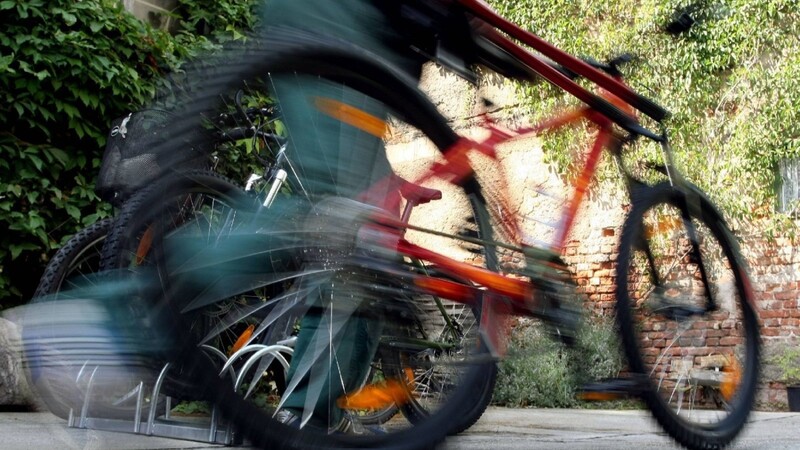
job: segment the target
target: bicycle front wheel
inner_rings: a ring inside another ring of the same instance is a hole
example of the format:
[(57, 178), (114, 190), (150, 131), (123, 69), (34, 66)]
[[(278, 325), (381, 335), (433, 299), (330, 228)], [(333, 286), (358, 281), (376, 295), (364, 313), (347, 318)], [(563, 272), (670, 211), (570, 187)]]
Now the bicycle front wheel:
[[(315, 200), (299, 213), (292, 213), (289, 199), (278, 201), (252, 231), (254, 238), (265, 236), (265, 243), (239, 247), (239, 251), (260, 253), (284, 248), (307, 252), (302, 265), (280, 278), (268, 275), (259, 279), (264, 285), (289, 279), (295, 280), (258, 327), (268, 328), (280, 316), (296, 308), (308, 310), (299, 324), (299, 330), (314, 330), (312, 338), (295, 348), (293, 365), (301, 375), (289, 375), (303, 384), (305, 401), (299, 430), (286, 427), (274, 419), (284, 403), (255, 404), (245, 396), (223, 389), (217, 372), (209, 372), (195, 350), (197, 341), (181, 331), (191, 327), (182, 311), (165, 311), (176, 330), (174, 338), (181, 349), (182, 363), (198, 368), (189, 372), (236, 425), (254, 444), (271, 447), (310, 448), (351, 447), (416, 448), (440, 441), (457, 421), (460, 428), (475, 422), (485, 408), (496, 370), (484, 342), (473, 329), (468, 332), (474, 339), (447, 339), (447, 346), (430, 329), (418, 330), (414, 304), (423, 290), (412, 282), (420, 277), (406, 260), (342, 244), (357, 242), (363, 235), (346, 234), (364, 223), (358, 222), (363, 204), (339, 197)], [(310, 99), (339, 127), (364, 129), (380, 138), (387, 132), (405, 130), (395, 126), (394, 120), (403, 121), (427, 140), (428, 166), (415, 165), (411, 169), (426, 171), (442, 157), (435, 151), (449, 148), (459, 139), (428, 100), (375, 57), (344, 44), (340, 46), (311, 37), (291, 35), (288, 40), (269, 41), (240, 58), (228, 58), (217, 74), (204, 78), (195, 92), (206, 94), (185, 106), (187, 112), (175, 124), (175, 128), (190, 127), (197, 113), (214, 107), (215, 94), (259, 75), (281, 76), (285, 82), (315, 83), (323, 91)], [(366, 375), (340, 373), (348, 356), (356, 352), (352, 337), (375, 338), (368, 328), (382, 320), (386, 322), (381, 335), (395, 342), (410, 344), (409, 331), (425, 331), (426, 339), (414, 334), (414, 346), (393, 347), (391, 373), (422, 375), (425, 369), (433, 366), (434, 381), (446, 380), (432, 385), (436, 391), (420, 403), (426, 414), (413, 424), (394, 419), (382, 430), (346, 436), (328, 432), (338, 431), (341, 421), (333, 419), (319, 426), (309, 419), (331, 419), (317, 412), (357, 393), (350, 381), (362, 381)], [(443, 194), (464, 209), (431, 204), (431, 211), (451, 220), (435, 220), (438, 235), (421, 230), (406, 239), (440, 251), (451, 250), (455, 258), (468, 256), (494, 270), (498, 269), (492, 241), (480, 188), (474, 179), (453, 186), (443, 179), (428, 188), (454, 191)], [(199, 268), (195, 257), (192, 264), (184, 264), (172, 273), (182, 273), (181, 279), (172, 278), (159, 304), (171, 306), (208, 300), (211, 290), (189, 284), (189, 267)], [(392, 121), (383, 121), (360, 104), (346, 104), (348, 96), (326, 93), (338, 86), (364, 95), (386, 106)], [(486, 251), (482, 259), (458, 243), (461, 225), (479, 229), (472, 231)], [(347, 396), (327, 395), (340, 383)], [(209, 246), (209, 255), (233, 249), (227, 244), (218, 250)], [(472, 324), (480, 324), (479, 318), (470, 310)], [(476, 407), (475, 394), (479, 391), (482, 397)], [(209, 278), (193, 277), (203, 285)], [(224, 264), (224, 258), (214, 257), (215, 263)], [(298, 135), (289, 130), (289, 142)], [(290, 394), (298, 386), (286, 386)], [(290, 413), (301, 409), (292, 404)], [(451, 241), (441, 245), (436, 239)], [(349, 334), (351, 323), (356, 333)], [(467, 421), (460, 421), (466, 411)]]
[(687, 194), (665, 183), (652, 187), (641, 187), (633, 192), (633, 208), (623, 227), (617, 272), (618, 321), (631, 371), (643, 378), (643, 399), (654, 416), (669, 435), (688, 448), (707, 449), (724, 447), (734, 439), (744, 426), (754, 402), (759, 365), (759, 331), (747, 274), (735, 240), (722, 218), (710, 201), (691, 186)]

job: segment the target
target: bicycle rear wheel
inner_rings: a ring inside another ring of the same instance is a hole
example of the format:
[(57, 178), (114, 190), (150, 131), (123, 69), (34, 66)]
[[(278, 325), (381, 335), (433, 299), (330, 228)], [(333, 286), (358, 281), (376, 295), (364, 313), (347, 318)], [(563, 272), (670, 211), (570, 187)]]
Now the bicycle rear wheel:
[(652, 187), (636, 188), (633, 194), (633, 208), (624, 225), (617, 270), (617, 307), (618, 321), (631, 371), (643, 377), (644, 383), (643, 399), (655, 417), (669, 435), (685, 446), (699, 449), (722, 448), (732, 441), (742, 429), (753, 406), (759, 367), (759, 331), (747, 274), (734, 238), (714, 206), (697, 190), (685, 193), (665, 183)]
[[(195, 92), (210, 93), (209, 97), (196, 99), (187, 106), (186, 122), (176, 122), (175, 127), (191, 128), (191, 119), (213, 104), (213, 93), (228, 89), (242, 80), (264, 73), (314, 77), (319, 80), (333, 82), (366, 94), (389, 107), (394, 117), (398, 117), (420, 131), (439, 149), (449, 148), (458, 138), (429, 102), (401, 76), (388, 69), (375, 57), (345, 45), (341, 46), (293, 34), (290, 39), (258, 43), (265, 49), (247, 53), (246, 57), (226, 60), (225, 67), (203, 81)], [(387, 426), (388, 434), (367, 434), (355, 436), (341, 436), (307, 427), (297, 430), (286, 427), (272, 418), (274, 407), (252, 404), (241, 396), (223, 389), (210, 389), (220, 382), (216, 374), (202, 369), (202, 364), (195, 364), (199, 369), (189, 371), (198, 383), (207, 386), (212, 398), (249, 438), (259, 445), (300, 448), (355, 447), (415, 447), (426, 446), (441, 439), (452, 427), (454, 419), (469, 410), (469, 424), (477, 420), (488, 402), (481, 401), (479, 407), (475, 407), (475, 386), (481, 386), (480, 393), (490, 392), (494, 377), (495, 366), (482, 339), (460, 343), (458, 361), (438, 359), (438, 363), (449, 364), (459, 375), (429, 412), (426, 418), (413, 425)], [(410, 292), (420, 293), (420, 289), (402, 277), (398, 280), (388, 279), (370, 264), (356, 267), (348, 264), (329, 270), (324, 267), (316, 272), (306, 266), (301, 274), (306, 284), (296, 283), (296, 290), (315, 289), (314, 275), (320, 275), (324, 283), (334, 280), (345, 280), (366, 291), (364, 295), (383, 308), (395, 312), (407, 310), (408, 302), (402, 294)], [(484, 247), (491, 247), (491, 230), (483, 219), (487, 216), (478, 182), (469, 178), (456, 190), (460, 202), (465, 202), (473, 223), (466, 225), (478, 229), (473, 232), (487, 242)], [(164, 292), (160, 305), (176, 304), (171, 299), (186, 301), (186, 292), (193, 289), (173, 278), (170, 288)], [(307, 216), (294, 215), (279, 223), (289, 229), (276, 229), (274, 219), (264, 228), (267, 234), (291, 234), (292, 227), (303, 223)], [(181, 343), (183, 364), (189, 365), (200, 360), (192, 342), (179, 332), (173, 337)], [(393, 274), (410, 273), (405, 263), (377, 260), (374, 267), (384, 267), (388, 264)], [(414, 322), (393, 316), (392, 332), (401, 336)], [(178, 311), (166, 312), (178, 329), (187, 329), (186, 318)], [(496, 257), (487, 256), (479, 260), (489, 268), (496, 268)], [(320, 375), (311, 363), (308, 368), (313, 378)], [(300, 236), (297, 242), (304, 242), (303, 230), (294, 229)], [(339, 314), (340, 310), (328, 308), (324, 313)], [(457, 241), (457, 226), (449, 231)], [(321, 214), (316, 225), (329, 218)], [(328, 345), (332, 348), (339, 344), (334, 341)]]
[[(389, 354), (388, 358), (396, 362), (395, 366), (412, 373), (414, 377), (408, 402), (401, 405), (401, 410), (405, 417), (414, 424), (427, 420), (432, 411), (436, 411), (442, 396), (455, 387), (459, 375), (447, 364), (437, 364), (437, 359), (458, 358), (458, 348), (480, 339), (480, 312), (478, 308), (427, 294), (415, 294), (410, 302), (414, 308), (416, 320), (414, 327), (410, 327), (407, 338), (432, 342), (427, 348), (409, 347), (404, 349), (401, 343), (395, 343), (389, 340), (384, 344), (395, 348), (395, 352)], [(448, 434), (453, 435), (463, 432), (474, 424), (481, 416), (491, 401), (497, 374), (497, 365), (487, 366), (472, 388), (472, 399), (468, 407), (452, 422)], [(426, 275), (453, 280), (419, 263), (416, 270)]]
[[(170, 275), (161, 264), (169, 256), (163, 242), (171, 238), (196, 241), (199, 246), (224, 242), (241, 227), (246, 226), (255, 205), (253, 198), (227, 178), (209, 171), (191, 171), (182, 173), (174, 173), (131, 197), (123, 206), (103, 248), (101, 265), (105, 271), (122, 270), (125, 276), (154, 271), (162, 282), (157, 285), (161, 292), (168, 288)], [(199, 345), (203, 345), (214, 354), (214, 359), (220, 367), (225, 361), (215, 359), (222, 355), (232, 356), (237, 340), (250, 326), (259, 322), (242, 311), (256, 309), (258, 305), (265, 303), (272, 293), (261, 290), (239, 290), (234, 289), (229, 296), (224, 296), (218, 301), (192, 308), (185, 312), (187, 327), (184, 331)], [(222, 275), (206, 272), (208, 285), (224, 289), (219, 283)], [(182, 310), (190, 306), (187, 299), (174, 298), (176, 310)], [(195, 261), (197, 265), (208, 267), (214, 264), (210, 261)], [(187, 249), (181, 257), (191, 260), (195, 256)], [(200, 293), (187, 291), (183, 293), (187, 298)], [(242, 320), (232, 320), (235, 316)]]

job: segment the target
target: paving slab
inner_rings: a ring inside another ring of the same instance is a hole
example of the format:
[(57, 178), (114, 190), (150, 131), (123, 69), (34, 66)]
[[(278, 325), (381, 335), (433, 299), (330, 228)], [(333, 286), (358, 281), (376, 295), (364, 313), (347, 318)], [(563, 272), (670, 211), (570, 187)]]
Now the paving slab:
[[(456, 437), (449, 438), (441, 448), (448, 450), (519, 449), (555, 450), (578, 449), (679, 449), (659, 428), (646, 411), (551, 409), (514, 409), (491, 407), (470, 430)], [(219, 449), (225, 446), (126, 433), (70, 428), (66, 427), (66, 422), (48, 413), (0, 413), (0, 448), (7, 450), (59, 449), (108, 450), (169, 449)], [(740, 450), (751, 449), (767, 450), (800, 449), (800, 414), (756, 412), (740, 438), (729, 448)]]

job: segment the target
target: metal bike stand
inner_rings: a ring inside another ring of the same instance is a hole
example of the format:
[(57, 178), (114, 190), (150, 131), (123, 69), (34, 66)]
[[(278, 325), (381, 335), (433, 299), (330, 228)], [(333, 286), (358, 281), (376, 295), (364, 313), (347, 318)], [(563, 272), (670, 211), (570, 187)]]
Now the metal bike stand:
[[(212, 408), (210, 418), (194, 418), (176, 417), (170, 414), (173, 405), (172, 398), (166, 395), (164, 411), (158, 411), (155, 406), (161, 395), (164, 382), (171, 367), (169, 363), (165, 364), (155, 382), (150, 396), (152, 408), (148, 411), (146, 421), (142, 421), (145, 404), (146, 387), (143, 380), (131, 391), (123, 399), (136, 399), (136, 407), (129, 419), (107, 418), (90, 416), (92, 403), (99, 400), (93, 396), (96, 381), (102, 368), (87, 361), (77, 375), (75, 381), (78, 386), (83, 386), (84, 397), (79, 411), (69, 410), (68, 427), (117, 432), (122, 432), (226, 445), (241, 444), (241, 439), (234, 432), (230, 425), (221, 420), (219, 412), (216, 407)], [(221, 374), (226, 372), (232, 382), (231, 388), (239, 390), (244, 382), (246, 373), (257, 363), (265, 357), (275, 358), (287, 373), (289, 365), (285, 355), (291, 355), (293, 342), (291, 338), (276, 345), (249, 344), (229, 357), (213, 347), (202, 346), (211, 360), (218, 360), (222, 362)], [(235, 361), (247, 354), (251, 354), (241, 366), (238, 375), (232, 366)], [(250, 384), (255, 385), (263, 375), (254, 376)]]
[[(130, 394), (136, 397), (136, 406), (129, 419), (95, 417), (88, 415), (91, 408), (92, 402), (98, 400), (93, 398), (94, 384), (96, 375), (101, 368), (95, 366), (91, 371), (80, 411), (76, 417), (76, 411), (71, 409), (68, 418), (68, 427), (77, 428), (130, 433), (226, 445), (233, 445), (236, 441), (236, 436), (230, 425), (222, 422), (216, 408), (212, 408), (211, 417), (202, 419), (178, 418), (169, 414), (172, 407), (172, 399), (167, 395), (164, 410), (159, 413), (154, 406), (149, 411), (146, 422), (141, 422), (145, 405), (145, 385), (142, 380)], [(169, 362), (162, 369), (153, 387), (151, 399), (159, 399), (162, 387), (170, 366)], [(76, 382), (80, 383), (80, 377), (90, 368), (85, 366), (79, 374)]]

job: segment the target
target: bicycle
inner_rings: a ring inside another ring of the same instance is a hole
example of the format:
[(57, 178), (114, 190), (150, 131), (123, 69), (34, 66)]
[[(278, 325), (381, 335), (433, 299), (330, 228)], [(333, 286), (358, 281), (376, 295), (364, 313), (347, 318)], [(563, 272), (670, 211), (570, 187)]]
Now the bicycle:
[[(741, 430), (753, 405), (759, 361), (758, 329), (748, 278), (736, 245), (720, 213), (701, 191), (681, 177), (672, 159), (666, 131), (652, 132), (634, 116), (635, 110), (659, 122), (667, 118), (667, 111), (626, 87), (614, 64), (604, 65), (576, 59), (500, 17), (478, 0), (460, 0), (447, 3), (448, 19), (459, 18), (470, 26), (446, 28), (455, 33), (467, 29), (469, 33), (440, 36), (442, 44), (458, 42), (460, 46), (443, 49), (466, 60), (481, 63), (508, 77), (529, 82), (541, 76), (588, 105), (567, 119), (587, 118), (599, 131), (553, 243), (548, 249), (526, 245), (521, 225), (506, 203), (502, 181), (497, 191), (477, 175), (468, 159), (471, 153), (496, 162), (496, 145), (534, 129), (506, 130), (486, 120), (489, 137), (478, 142), (457, 135), (422, 93), (377, 56), (343, 43), (295, 31), (276, 32), (242, 55), (235, 55), (218, 74), (198, 82), (201, 92), (220, 92), (242, 79), (262, 73), (303, 74), (342, 83), (375, 98), (430, 139), (444, 156), (413, 182), (419, 184), (443, 179), (461, 190), (474, 213), (477, 238), (410, 225), (388, 214), (336, 198), (314, 205), (314, 231), (352, 243), (354, 236), (341, 230), (372, 224), (386, 230), (410, 230), (464, 243), (483, 250), (479, 261), (486, 269), (462, 262), (401, 238), (389, 250), (434, 267), (436, 272), (423, 274), (378, 257), (387, 245), (380, 240), (361, 242), (367, 252), (345, 252), (329, 272), (352, 275), (353, 284), (371, 289), (369, 299), (396, 308), (400, 318), (409, 302), (377, 295), (429, 294), (480, 308), (481, 346), (452, 349), (454, 357), (447, 361), (430, 346), (402, 349), (396, 371), (415, 364), (459, 367), (457, 378), (440, 408), (412, 427), (385, 435), (342, 436), (307, 428), (296, 430), (275, 422), (270, 413), (223, 389), (211, 397), (255, 444), (300, 447), (421, 447), (443, 440), (450, 419), (472, 404), (471, 393), (484, 369), (502, 354), (502, 316), (507, 314), (540, 317), (568, 341), (576, 318), (567, 301), (571, 294), (568, 270), (559, 255), (601, 154), (606, 149), (620, 162), (623, 146), (640, 137), (660, 143), (666, 161), (654, 168), (668, 179), (653, 186), (640, 180), (620, 165), (630, 191), (632, 209), (623, 227), (617, 273), (617, 321), (631, 370), (627, 391), (640, 395), (665, 431), (681, 444), (690, 448), (720, 448), (731, 442)], [(197, 370), (191, 374), (197, 383), (211, 387), (219, 383), (217, 374), (202, 370), (193, 342), (177, 332), (169, 336), (182, 350), (180, 360)], [(320, 98), (319, 109), (353, 127), (368, 127), (374, 120), (347, 107)], [(211, 109), (210, 97), (200, 95), (184, 105), (187, 112), (172, 124), (178, 131), (191, 131), (197, 112)], [(171, 285), (152, 314), (162, 314), (180, 330), (186, 323), (180, 312), (169, 309), (170, 298), (182, 296), (179, 288)], [(569, 78), (581, 75), (604, 91), (599, 95), (585, 89)], [(470, 72), (451, 57), (439, 60), (462, 75)], [(512, 41), (512, 37), (549, 58), (547, 62)], [(709, 368), (723, 375), (704, 381), (699, 373)], [(419, 5), (421, 14), (435, 21), (436, 13)], [(642, 341), (662, 340), (644, 351)], [(541, 129), (569, 121), (562, 118)], [(269, 233), (303, 231), (289, 228)], [(318, 238), (310, 246), (325, 246)], [(525, 264), (507, 265), (516, 258)], [(400, 321), (399, 328), (411, 329)]]
[[(245, 217), (260, 209), (265, 214), (284, 184), (291, 184), (296, 193), (304, 190), (296, 174), (288, 176), (286, 171), (295, 172), (282, 146), (273, 154), (275, 162), (267, 165), (264, 176), (251, 174), (244, 192), (229, 180), (210, 172), (194, 171), (175, 174), (136, 194), (124, 205), (103, 249), (103, 262), (106, 269), (129, 268), (137, 271), (140, 266), (156, 265), (161, 251), (159, 240), (178, 229), (183, 233), (199, 233), (217, 244), (249, 221)], [(252, 347), (259, 350), (285, 341), (303, 312), (287, 313), (278, 322), (255, 328), (271, 314), (277, 302), (285, 298), (286, 284), (292, 280), (288, 277), (282, 284), (271, 289), (235, 290), (217, 296), (230, 297), (196, 313), (192, 329), (196, 330), (195, 341), (205, 349), (211, 342), (217, 356), (223, 354), (230, 347), (229, 358), (221, 357), (225, 369), (231, 366), (238, 356)], [(468, 308), (428, 295), (411, 314), (427, 318), (416, 324), (423, 335), (439, 335), (441, 340), (466, 339), (475, 327), (475, 320)], [(355, 412), (352, 419), (362, 425), (383, 424), (399, 411), (412, 420), (422, 420), (428, 415), (425, 397), (431, 398), (437, 387), (417, 382), (422, 394), (419, 399), (400, 405), (386, 400)], [(241, 96), (237, 94), (233, 102), (247, 122), (235, 128), (221, 127), (220, 138), (224, 141), (247, 139), (280, 143), (281, 139), (263, 130), (263, 124), (254, 123), (241, 105)], [(279, 393), (285, 384), (277, 377), (259, 378), (268, 369), (279, 373), (277, 365), (283, 357), (257, 351), (242, 365), (244, 372), (254, 368), (246, 395), (250, 395), (259, 382), (275, 382)], [(486, 373), (472, 411), (451, 428), (451, 433), (458, 433), (473, 424), (488, 406), (496, 377), (496, 366), (491, 366)], [(429, 202), (442, 193), (415, 186), (398, 179), (404, 198), (409, 199), (403, 215), (407, 219), (415, 206)], [(380, 363), (392, 358), (391, 349), (397, 342), (390, 336), (383, 336), (379, 357), (373, 364), (373, 372), (368, 379), (382, 380), (390, 377)], [(264, 263), (250, 261), (249, 266), (263, 267)], [(240, 372), (238, 386), (245, 382), (244, 373)], [(257, 192), (255, 196), (247, 195), (245, 191)], [(421, 263), (417, 270), (427, 270)], [(256, 269), (259, 276), (264, 269)]]
[[(164, 176), (163, 171), (190, 170), (212, 165), (210, 146), (198, 146), (189, 148), (180, 153), (164, 157), (150, 152), (153, 140), (170, 138), (163, 126), (168, 113), (161, 110), (143, 110), (115, 120), (111, 129), (97, 188), (97, 194), (123, 212), (127, 201), (137, 196), (147, 183)], [(47, 265), (33, 296), (34, 302), (58, 301), (65, 292), (68, 299), (70, 292), (98, 283), (98, 273), (112, 268), (105, 253), (106, 240), (119, 226), (120, 217), (111, 217), (96, 222), (73, 235), (55, 254)], [(32, 363), (31, 380), (49, 410), (63, 419), (69, 419), (70, 410), (79, 411), (87, 392), (80, 365), (74, 367), (58, 358), (53, 352), (59, 347), (48, 347), (45, 336), (50, 333), (37, 329), (38, 336), (28, 336), (27, 354)], [(93, 407), (93, 413), (106, 418), (119, 419), (130, 419), (134, 413), (133, 398), (126, 388), (112, 394), (108, 402), (98, 402)], [(244, 139), (244, 130), (230, 126), (230, 133), (213, 139), (218, 143)], [(249, 108), (247, 114), (272, 115), (271, 110)], [(229, 118), (229, 114), (220, 114), (219, 118)], [(142, 414), (149, 414), (146, 408)]]

